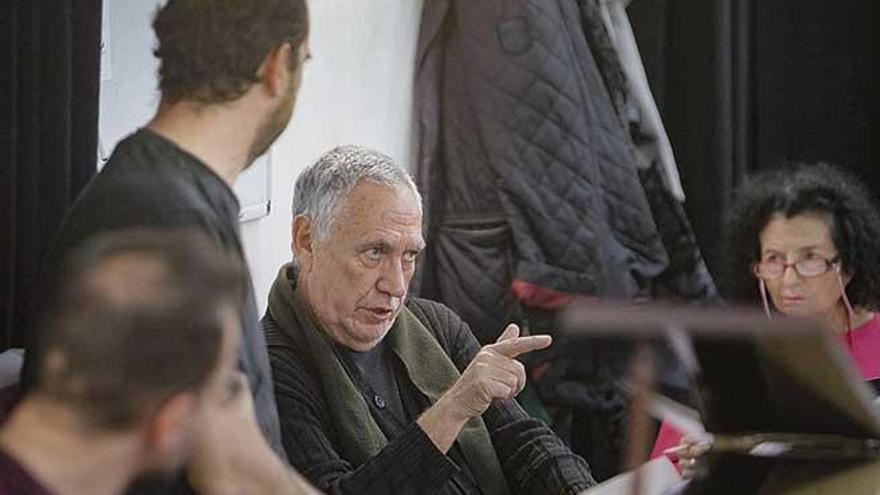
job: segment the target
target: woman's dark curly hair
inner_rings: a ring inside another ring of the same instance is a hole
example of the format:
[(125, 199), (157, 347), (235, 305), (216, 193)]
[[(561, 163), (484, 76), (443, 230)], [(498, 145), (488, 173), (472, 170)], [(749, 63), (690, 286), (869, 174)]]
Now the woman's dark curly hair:
[(751, 264), (760, 258), (760, 234), (775, 213), (780, 213), (790, 218), (803, 213), (813, 212), (829, 214), (833, 222), (831, 235), (841, 259), (843, 272), (853, 274), (846, 290), (850, 300), (855, 307), (876, 308), (880, 298), (880, 216), (870, 194), (861, 182), (849, 174), (831, 165), (822, 163), (813, 165), (802, 164), (783, 167), (753, 175), (739, 190), (730, 216), (729, 227), (727, 274), (723, 277), (725, 295), (729, 300), (739, 302), (752, 302), (759, 299), (757, 284), (751, 270)]
[(298, 48), (308, 35), (309, 24), (306, 0), (171, 0), (157, 12), (153, 24), (158, 43), (154, 52), (160, 62), (159, 75), (159, 87), (163, 100), (169, 102), (188, 100), (205, 104), (221, 103), (238, 99), (258, 80), (257, 73), (266, 55), (286, 42), (291, 45), (291, 70), (297, 66)]

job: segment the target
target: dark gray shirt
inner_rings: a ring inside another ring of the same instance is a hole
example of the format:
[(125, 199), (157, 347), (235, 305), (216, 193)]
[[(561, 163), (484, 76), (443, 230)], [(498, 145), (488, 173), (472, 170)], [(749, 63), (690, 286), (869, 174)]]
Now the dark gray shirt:
[[(238, 228), (239, 203), (230, 186), (201, 161), (153, 131), (144, 128), (121, 141), (115, 149), (108, 163), (92, 180), (80, 195), (64, 221), (49, 256), (43, 264), (43, 272), (48, 276), (56, 272), (66, 255), (88, 238), (104, 233), (139, 227), (166, 228), (188, 228), (198, 230), (245, 261)], [(262, 430), (275, 450), (283, 457), (284, 453), (280, 440), (280, 431), (264, 337), (259, 325), (252, 285), (248, 280), (248, 292), (242, 317), (243, 340), (240, 355), (240, 366), (247, 375), (254, 395), (256, 413)], [(36, 335), (33, 347), (39, 349), (39, 341)]]
[(367, 352), (358, 352), (337, 345), (337, 351), (342, 355), (347, 367), (354, 366), (360, 387), (371, 406), (383, 411), (402, 424), (406, 423), (409, 418), (404, 408), (398, 383), (394, 370), (394, 356), (384, 339), (377, 346)]
[[(428, 401), (406, 377), (405, 367), (390, 348), (388, 342), (383, 339), (377, 346), (367, 352), (359, 352), (337, 345), (337, 350), (342, 360), (370, 407), (371, 412), (384, 434), (389, 438), (395, 439), (401, 435), (411, 421), (416, 420), (422, 411), (429, 405)], [(463, 455), (458, 444), (454, 443), (446, 454), (460, 471), (450, 478), (446, 492), (452, 495), (468, 494), (478, 489), (474, 476)]]

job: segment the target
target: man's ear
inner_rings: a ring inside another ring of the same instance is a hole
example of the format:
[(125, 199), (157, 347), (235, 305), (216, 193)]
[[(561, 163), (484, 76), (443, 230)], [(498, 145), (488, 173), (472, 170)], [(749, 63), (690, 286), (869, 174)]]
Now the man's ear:
[(270, 51), (265, 57), (258, 71), (262, 84), (266, 89), (269, 95), (273, 98), (285, 93), (286, 89), (289, 85), (288, 80), (292, 75), (290, 69), (292, 58), (294, 55), (290, 43), (286, 42), (276, 48)]
[(178, 393), (163, 403), (154, 414), (147, 418), (144, 432), (146, 449), (161, 462), (165, 463), (173, 459), (183, 459), (193, 447), (194, 430), (197, 421), (196, 414), (198, 407), (196, 395), (189, 393)]
[(304, 215), (296, 215), (292, 223), (292, 240), (291, 245), (293, 254), (299, 264), (301, 269), (307, 269), (311, 264), (314, 254), (315, 235), (313, 228), (313, 224), (310, 218)]

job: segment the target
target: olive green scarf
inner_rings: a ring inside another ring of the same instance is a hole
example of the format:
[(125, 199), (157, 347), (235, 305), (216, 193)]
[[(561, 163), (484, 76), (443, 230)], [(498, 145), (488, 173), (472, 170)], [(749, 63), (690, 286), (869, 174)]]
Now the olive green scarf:
[[(389, 442), (371, 415), (368, 405), (334, 351), (331, 338), (313, 322), (309, 311), (295, 289), (296, 281), (288, 278), (289, 265), (284, 265), (271, 289), (268, 300), (268, 310), (285, 334), (311, 355), (315, 363), (331, 419), (338, 431), (344, 457), (357, 467), (381, 451)], [(433, 404), (461, 375), (451, 360), (430, 332), (405, 306), (386, 336), (390, 341), (390, 346), (405, 366), (409, 379)], [(482, 492), (486, 495), (508, 494), (505, 478), (482, 417), (474, 417), (466, 424), (459, 435), (457, 441)]]

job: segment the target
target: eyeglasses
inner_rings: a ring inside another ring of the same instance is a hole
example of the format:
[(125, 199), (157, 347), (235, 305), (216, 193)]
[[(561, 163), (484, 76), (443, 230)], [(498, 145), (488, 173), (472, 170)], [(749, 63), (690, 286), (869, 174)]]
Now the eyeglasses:
[(798, 275), (806, 278), (819, 276), (837, 268), (839, 261), (839, 256), (830, 260), (823, 258), (810, 258), (798, 260), (794, 262), (788, 263), (778, 260), (773, 260), (754, 263), (752, 267), (755, 276), (764, 279), (774, 279), (782, 277), (788, 267), (793, 267)]

